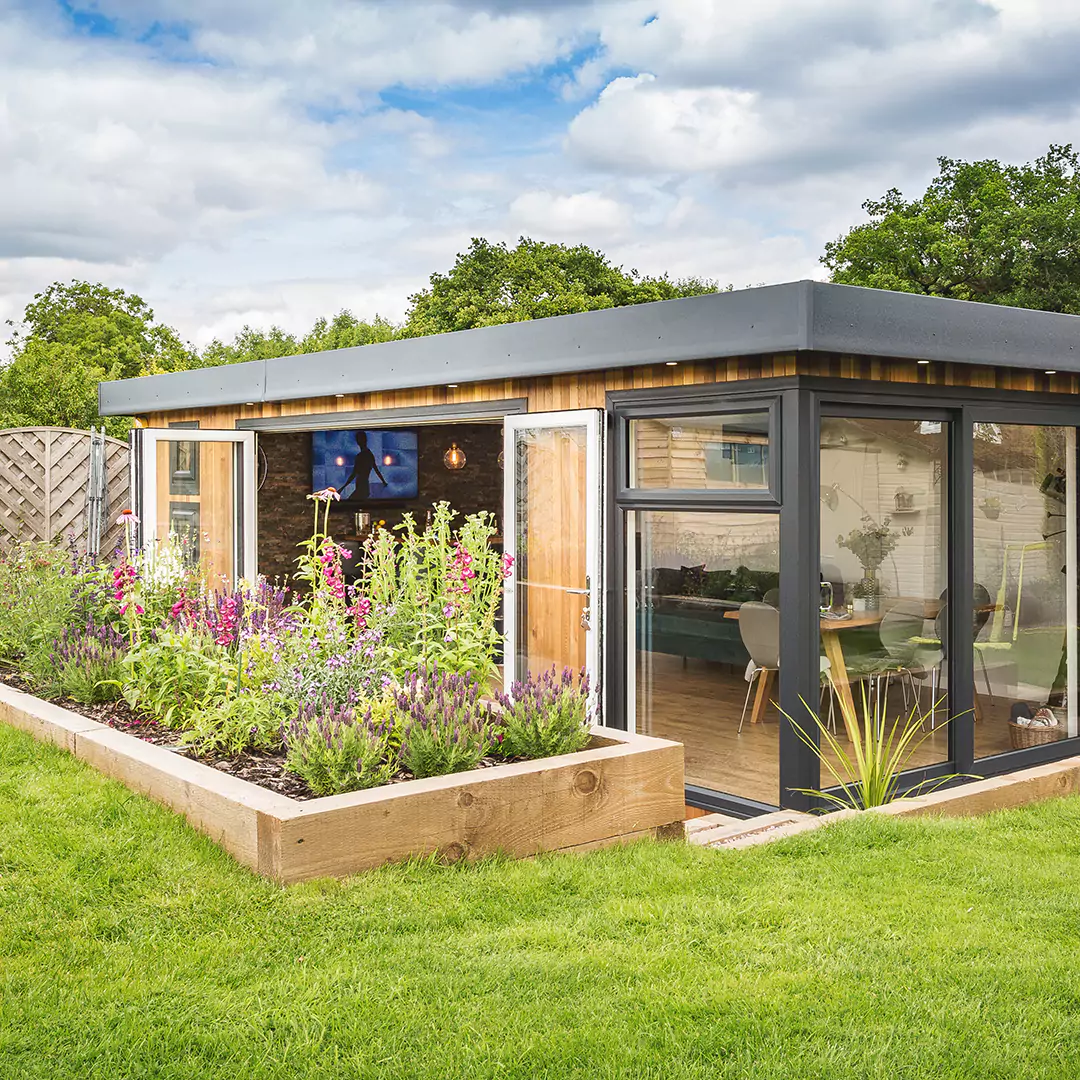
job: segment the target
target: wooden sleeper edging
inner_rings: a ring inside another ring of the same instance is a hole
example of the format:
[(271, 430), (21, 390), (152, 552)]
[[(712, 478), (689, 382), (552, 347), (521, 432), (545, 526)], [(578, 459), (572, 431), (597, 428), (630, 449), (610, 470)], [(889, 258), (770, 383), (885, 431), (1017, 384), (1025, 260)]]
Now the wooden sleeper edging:
[(324, 876), (343, 876), (415, 855), (437, 855), (448, 860), (473, 859), (499, 852), (522, 858), (546, 851), (579, 851), (647, 836), (682, 836), (684, 809), (683, 748), (680, 743), (595, 727), (592, 747), (578, 753), (419, 780), (308, 801), (294, 800), (5, 685), (0, 685), (0, 720), (65, 749), (108, 776), (182, 814), (190, 823), (255, 872), (284, 884)]

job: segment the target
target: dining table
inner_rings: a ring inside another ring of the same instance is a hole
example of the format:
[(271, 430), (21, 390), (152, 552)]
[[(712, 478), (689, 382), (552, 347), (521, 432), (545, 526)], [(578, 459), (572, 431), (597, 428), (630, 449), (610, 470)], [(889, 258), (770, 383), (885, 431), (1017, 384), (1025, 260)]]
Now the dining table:
[[(832, 685), (847, 715), (857, 718), (850, 680), (841, 639), (844, 632), (856, 629), (863, 629), (879, 625), (885, 613), (882, 608), (873, 611), (859, 612), (841, 618), (822, 616), (819, 620), (822, 645), (828, 662)], [(760, 679), (751, 714), (751, 723), (758, 723), (763, 720), (774, 672), (767, 670)], [(732, 609), (724, 613), (724, 618), (739, 620), (739, 609)]]

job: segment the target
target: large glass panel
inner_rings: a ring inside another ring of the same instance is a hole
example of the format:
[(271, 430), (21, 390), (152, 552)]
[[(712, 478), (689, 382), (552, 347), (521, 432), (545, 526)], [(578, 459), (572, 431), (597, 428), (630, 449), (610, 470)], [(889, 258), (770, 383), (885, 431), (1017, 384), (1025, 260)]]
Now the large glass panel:
[(711, 512), (641, 511), (629, 515), (629, 553), (634, 666), (629, 689), (639, 732), (677, 740), (685, 745), (686, 783), (775, 804), (778, 800), (779, 713), (774, 703), (778, 698), (779, 636), (779, 520), (773, 515)]
[(588, 486), (589, 429), (585, 423), (515, 430), (513, 448), (515, 527), (512, 550), (515, 555), (515, 636), (514, 677), (525, 678), (529, 672), (539, 673), (553, 667), (585, 668), (589, 653), (587, 636), (593, 628), (589, 600), (591, 584), (588, 562), (589, 491)]
[(207, 442), (162, 439), (156, 443), (156, 500), (153, 535), (158, 538), (171, 537), (180, 547), (186, 561), (201, 568), (204, 579), (213, 588), (231, 585), (238, 576), (238, 550), (237, 445), (231, 442)]
[(981, 423), (973, 428), (974, 636), (974, 673), (976, 700), (975, 748), (977, 758), (1077, 735), (1075, 672), (1077, 606), (1075, 429), (1070, 427)]
[(917, 706), (927, 735), (912, 759), (912, 767), (949, 759), (947, 676), (948, 565), (947, 424), (929, 420), (824, 417), (821, 422), (820, 463), (820, 539), (822, 588), (820, 630), (823, 683), (831, 680), (832, 690), (824, 694), (822, 719), (834, 726), (842, 743), (847, 739), (841, 705), (846, 705), (861, 724), (864, 718), (863, 697), (876, 715), (884, 715), (889, 722)]
[(738, 414), (636, 420), (631, 422), (631, 486), (646, 489), (707, 490), (767, 489), (769, 457), (769, 412), (762, 410)]

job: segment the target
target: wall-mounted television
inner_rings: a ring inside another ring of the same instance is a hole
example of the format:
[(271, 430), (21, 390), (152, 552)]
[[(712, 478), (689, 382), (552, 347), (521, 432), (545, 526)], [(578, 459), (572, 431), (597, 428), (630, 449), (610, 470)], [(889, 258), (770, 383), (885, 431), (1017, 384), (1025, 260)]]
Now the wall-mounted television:
[(312, 434), (312, 485), (317, 492), (331, 486), (339, 491), (343, 503), (361, 505), (376, 501), (405, 501), (418, 497), (418, 433), (411, 429), (318, 430)]

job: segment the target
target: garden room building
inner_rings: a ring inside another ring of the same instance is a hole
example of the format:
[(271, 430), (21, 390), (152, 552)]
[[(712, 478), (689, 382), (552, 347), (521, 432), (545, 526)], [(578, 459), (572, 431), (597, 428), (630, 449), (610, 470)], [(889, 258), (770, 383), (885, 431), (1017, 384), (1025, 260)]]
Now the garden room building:
[[(459, 512), (491, 511), (499, 522), (497, 541), (517, 561), (504, 598), (505, 679), (557, 665), (589, 669), (604, 723), (684, 743), (689, 805), (743, 816), (808, 803), (798, 789), (824, 786), (817, 758), (786, 716), (814, 731), (807, 704), (844, 737), (841, 709), (867, 697), (890, 718), (915, 708), (927, 715), (911, 781), (954, 773), (987, 776), (1080, 752), (1077, 685), (1077, 430), (1080, 425), (1080, 317), (804, 281), (345, 349), (101, 384), (101, 412), (136, 416), (134, 497), (144, 543), (182, 534), (210, 577), (287, 576), (311, 524), (311, 491), (331, 485), (343, 493), (330, 518), (335, 539), (358, 550), (368, 532), (447, 500)], [(1046, 724), (1016, 723), (1037, 712)]]

